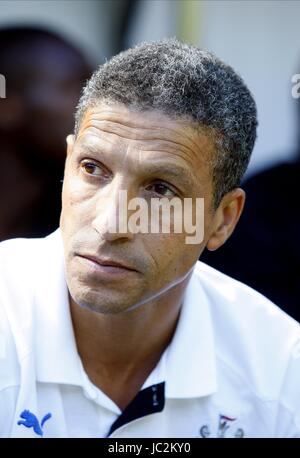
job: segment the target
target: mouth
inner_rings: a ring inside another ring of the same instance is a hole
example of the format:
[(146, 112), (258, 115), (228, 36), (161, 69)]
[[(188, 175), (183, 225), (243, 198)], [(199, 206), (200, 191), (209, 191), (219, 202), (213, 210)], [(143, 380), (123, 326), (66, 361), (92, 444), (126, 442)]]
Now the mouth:
[(76, 253), (76, 256), (87, 263), (95, 270), (99, 272), (106, 273), (117, 274), (129, 272), (138, 272), (137, 270), (126, 264), (109, 258), (103, 258), (96, 256), (88, 254), (80, 254)]

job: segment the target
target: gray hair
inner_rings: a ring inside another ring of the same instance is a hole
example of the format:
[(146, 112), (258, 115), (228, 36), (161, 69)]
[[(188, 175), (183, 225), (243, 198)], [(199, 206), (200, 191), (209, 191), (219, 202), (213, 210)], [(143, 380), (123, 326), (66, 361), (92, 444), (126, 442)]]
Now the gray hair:
[(214, 207), (217, 208), (223, 196), (228, 192), (239, 186), (249, 162), (256, 138), (257, 118), (256, 106), (253, 97), (240, 76), (229, 66), (210, 53), (192, 45), (184, 44), (175, 39), (168, 39), (157, 42), (142, 43), (115, 56), (104, 64), (94, 73), (84, 89), (75, 114), (75, 134), (77, 134), (81, 120), (87, 108), (96, 105), (100, 101), (115, 102), (142, 110), (157, 109), (172, 117), (188, 117), (197, 126), (212, 135), (215, 145), (215, 154), (210, 158), (214, 193)]

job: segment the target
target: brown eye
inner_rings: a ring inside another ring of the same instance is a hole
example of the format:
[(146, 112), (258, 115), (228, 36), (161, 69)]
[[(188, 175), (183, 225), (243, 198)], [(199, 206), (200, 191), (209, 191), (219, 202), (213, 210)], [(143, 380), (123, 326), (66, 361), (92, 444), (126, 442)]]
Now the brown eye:
[(96, 174), (97, 170), (98, 167), (94, 164), (92, 163), (85, 163), (82, 165), (86, 173), (93, 175)]
[(148, 186), (147, 189), (148, 190), (153, 192), (163, 197), (172, 197), (176, 196), (176, 193), (173, 191), (174, 190), (165, 184), (161, 183), (153, 183), (153, 184)]
[(81, 167), (84, 173), (95, 177), (107, 178), (109, 175), (108, 171), (103, 167), (100, 166), (102, 165), (89, 161), (84, 161), (81, 163)]

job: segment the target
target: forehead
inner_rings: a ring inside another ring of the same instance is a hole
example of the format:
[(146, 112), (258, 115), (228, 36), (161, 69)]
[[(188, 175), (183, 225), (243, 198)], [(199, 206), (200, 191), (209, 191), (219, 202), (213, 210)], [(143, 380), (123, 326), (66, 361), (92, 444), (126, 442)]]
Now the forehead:
[(136, 158), (141, 162), (151, 160), (161, 160), (173, 163), (181, 163), (193, 173), (209, 174), (211, 160), (214, 153), (214, 142), (205, 129), (196, 129), (195, 125), (187, 118), (174, 119), (158, 110), (148, 110), (138, 111), (119, 104), (110, 105), (102, 103), (87, 110), (81, 122), (76, 141), (82, 148), (95, 150), (104, 146), (114, 154), (121, 154), (125, 152), (132, 151), (145, 154), (137, 154)]
[(209, 143), (209, 139), (204, 129), (196, 129), (196, 125), (188, 118), (175, 119), (161, 111), (152, 109), (146, 110), (138, 110), (119, 104), (107, 104), (103, 102), (91, 108), (87, 109), (84, 115), (79, 128), (78, 137), (82, 135), (87, 134), (90, 129), (98, 129), (103, 132), (112, 132), (120, 135), (124, 132), (126, 138), (134, 140), (167, 140), (181, 143), (191, 147), (195, 147), (199, 146), (199, 141)]

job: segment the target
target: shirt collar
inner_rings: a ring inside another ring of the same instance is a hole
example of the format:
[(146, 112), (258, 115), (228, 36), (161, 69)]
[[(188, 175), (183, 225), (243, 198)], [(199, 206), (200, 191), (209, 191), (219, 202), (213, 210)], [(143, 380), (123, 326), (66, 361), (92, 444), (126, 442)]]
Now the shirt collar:
[[(43, 265), (37, 282), (35, 294), (36, 305), (35, 310), (36, 333), (35, 348), (37, 375), (37, 380), (43, 382), (68, 384), (82, 386), (83, 382), (81, 361), (78, 354), (73, 330), (68, 298), (68, 291), (65, 278), (64, 256), (61, 235), (59, 229), (47, 238), (47, 247), (43, 254), (43, 258), (47, 260)], [(216, 389), (216, 371), (213, 333), (208, 301), (199, 279), (194, 271), (188, 284), (175, 333), (171, 342), (163, 354), (158, 364), (146, 380), (142, 388), (165, 381), (165, 398), (187, 398), (200, 397), (213, 393)]]

